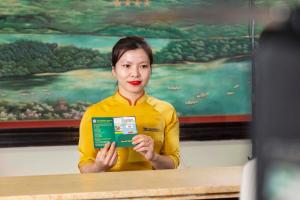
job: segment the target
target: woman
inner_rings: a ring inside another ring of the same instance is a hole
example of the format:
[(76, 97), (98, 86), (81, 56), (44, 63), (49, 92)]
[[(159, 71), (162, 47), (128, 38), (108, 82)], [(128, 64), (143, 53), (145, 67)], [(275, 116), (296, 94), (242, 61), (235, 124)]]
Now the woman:
[[(144, 90), (149, 80), (151, 74), (153, 58), (152, 51), (150, 47), (143, 38), (137, 37), (126, 37), (119, 40), (112, 49), (112, 73), (117, 81), (117, 91), (114, 95), (103, 100), (89, 107), (82, 118), (80, 126), (79, 150), (81, 157), (78, 165), (81, 173), (113, 171), (160, 169), (170, 169), (177, 168), (179, 164), (179, 124), (175, 109), (168, 103), (147, 95)], [(115, 117), (119, 116), (135, 116), (137, 125), (138, 133), (132, 140), (134, 148), (116, 148), (115, 143), (107, 144), (101, 149), (95, 149), (93, 143), (92, 126), (91, 117)]]

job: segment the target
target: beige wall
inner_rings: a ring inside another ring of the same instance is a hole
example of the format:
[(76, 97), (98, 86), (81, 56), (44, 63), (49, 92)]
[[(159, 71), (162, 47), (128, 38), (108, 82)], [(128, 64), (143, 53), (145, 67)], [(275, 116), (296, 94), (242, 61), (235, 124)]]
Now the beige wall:
[[(76, 146), (49, 146), (47, 147), (30, 147), (8, 148), (0, 148), (0, 176), (11, 176), (34, 175), (59, 174), (74, 173), (78, 173), (77, 162), (79, 157)], [(223, 140), (221, 141), (203, 141), (205, 142), (193, 141), (181, 142), (181, 164), (180, 168), (195, 167), (220, 166), (242, 165), (247, 161), (247, 157), (251, 155), (251, 144), (249, 140)]]
[(252, 147), (250, 140), (223, 140), (221, 141), (210, 141), (200, 142), (196, 141), (182, 142), (181, 145), (181, 152), (182, 156), (181, 161), (181, 168), (194, 167), (200, 167), (219, 166), (223, 166), (244, 165), (248, 161), (248, 157), (251, 157)]

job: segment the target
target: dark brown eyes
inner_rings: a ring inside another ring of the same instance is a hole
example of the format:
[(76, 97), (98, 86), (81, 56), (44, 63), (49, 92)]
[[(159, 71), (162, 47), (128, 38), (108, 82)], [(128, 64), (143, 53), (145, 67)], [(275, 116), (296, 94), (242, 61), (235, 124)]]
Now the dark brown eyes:
[(145, 68), (149, 67), (147, 66), (149, 65), (143, 65), (140, 67)]
[[(130, 68), (131, 65), (127, 64), (123, 64), (125, 65), (121, 65), (126, 68)], [(146, 65), (141, 65), (140, 68), (148, 68), (150, 66)]]

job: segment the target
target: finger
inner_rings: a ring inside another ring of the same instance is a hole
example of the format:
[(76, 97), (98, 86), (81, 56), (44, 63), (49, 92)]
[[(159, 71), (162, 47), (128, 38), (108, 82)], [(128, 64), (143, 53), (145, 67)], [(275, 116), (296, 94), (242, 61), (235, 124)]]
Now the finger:
[(135, 141), (141, 140), (145, 138), (148, 138), (148, 136), (143, 134), (139, 134), (135, 136), (131, 139)]
[(137, 135), (136, 135), (132, 138), (133, 140), (141, 138), (147, 135), (142, 134), (139, 134)]
[(134, 142), (132, 142), (134, 145), (140, 143), (144, 141), (148, 141), (152, 139), (153, 138), (144, 135), (140, 135), (140, 137), (139, 137), (132, 141)]
[(149, 148), (152, 146), (148, 144), (150, 143), (143, 142), (141, 143), (140, 143), (133, 147), (134, 150), (136, 150), (143, 147), (149, 147)]
[(108, 150), (110, 146), (110, 145), (109, 141), (108, 143), (106, 143), (102, 149), (99, 150), (101, 151), (97, 152), (101, 154), (100, 155), (99, 157), (102, 162), (104, 160)]
[(141, 153), (145, 153), (149, 151), (149, 147), (141, 147), (137, 149), (134, 150)]
[(134, 150), (136, 151), (143, 147), (147, 147), (149, 151), (150, 150), (153, 149), (154, 144), (153, 143), (153, 139), (150, 137), (143, 137), (143, 140), (136, 144), (133, 149)]
[(117, 153), (116, 148), (115, 150), (110, 161), (109, 166), (113, 166), (115, 163), (117, 159), (116, 160), (117, 156)]
[(150, 142), (146, 140), (144, 140), (139, 143), (137, 143), (134, 147), (134, 148), (138, 148), (144, 146), (149, 146), (150, 144)]
[(111, 158), (112, 157), (115, 150), (115, 142), (113, 142), (110, 146), (110, 147), (105, 158), (104, 162), (107, 164), (110, 162)]
[(108, 150), (111, 144), (109, 143), (111, 142), (107, 142), (107, 144), (106, 142), (104, 146), (101, 150), (101, 151), (106, 153)]
[(144, 137), (140, 135), (139, 135), (137, 136), (136, 136), (132, 138), (132, 142), (133, 144), (137, 144), (141, 142), (142, 140), (143, 142)]

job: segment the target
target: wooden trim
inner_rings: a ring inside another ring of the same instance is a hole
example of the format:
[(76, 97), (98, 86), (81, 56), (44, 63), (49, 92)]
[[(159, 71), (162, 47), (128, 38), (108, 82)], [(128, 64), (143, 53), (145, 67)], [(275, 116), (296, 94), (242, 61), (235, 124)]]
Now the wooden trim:
[(45, 120), (33, 121), (27, 120), (29, 121), (14, 121), (0, 122), (0, 125), (1, 129), (31, 129), (38, 128), (36, 129), (45, 128), (61, 128), (65, 127), (66, 128), (75, 127), (79, 127), (80, 121), (81, 120)]
[(211, 116), (191, 116), (179, 117), (180, 124), (181, 123), (186, 123), (184, 124), (191, 123), (215, 123), (234, 122), (247, 122), (251, 121), (251, 115), (213, 115)]

